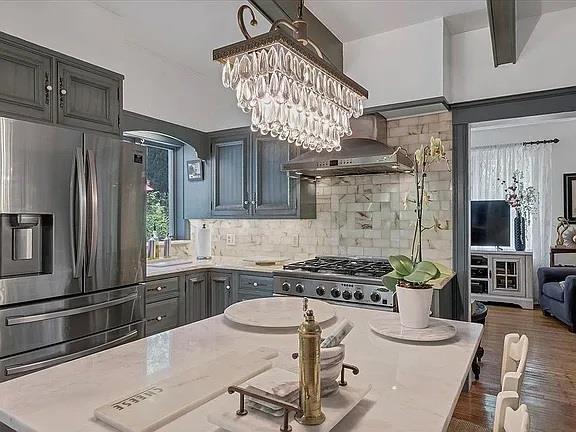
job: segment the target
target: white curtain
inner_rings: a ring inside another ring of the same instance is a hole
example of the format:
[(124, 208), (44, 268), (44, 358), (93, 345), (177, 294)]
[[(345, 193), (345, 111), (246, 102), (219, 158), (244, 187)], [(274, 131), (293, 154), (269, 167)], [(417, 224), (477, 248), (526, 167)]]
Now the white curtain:
[(551, 243), (551, 186), (549, 181), (551, 168), (551, 146), (546, 144), (524, 146), (520, 144), (480, 146), (471, 148), (470, 161), (470, 172), (471, 200), (504, 199), (504, 189), (499, 179), (511, 182), (514, 170), (520, 170), (524, 175), (525, 186), (533, 186), (537, 190), (539, 198), (538, 209), (536, 213), (532, 215), (530, 224), (527, 228), (527, 249), (533, 251), (534, 267), (535, 272), (539, 267), (548, 265), (548, 256)]

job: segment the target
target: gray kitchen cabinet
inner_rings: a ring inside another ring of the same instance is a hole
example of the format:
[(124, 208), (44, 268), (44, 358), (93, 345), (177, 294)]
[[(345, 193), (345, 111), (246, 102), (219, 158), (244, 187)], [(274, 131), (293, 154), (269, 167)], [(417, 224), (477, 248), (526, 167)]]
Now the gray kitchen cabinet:
[(248, 186), (248, 157), (250, 141), (250, 134), (244, 130), (240, 132), (229, 132), (212, 137), (211, 141), (212, 165), (212, 216), (231, 216), (246, 215), (250, 212)]
[(237, 301), (241, 301), (265, 297), (270, 297), (274, 295), (273, 282), (273, 277), (256, 274), (247, 273), (239, 275), (239, 282), (237, 290)]
[(59, 124), (70, 127), (109, 133), (117, 135), (121, 134), (122, 93), (123, 76), (113, 72), (31, 43), (4, 33), (0, 32), (0, 115)]
[(150, 336), (155, 334), (175, 328), (179, 325), (179, 297), (168, 299), (151, 303), (146, 305), (146, 336)]
[(210, 272), (209, 277), (210, 293), (209, 297), (210, 309), (210, 316), (217, 315), (223, 313), (225, 309), (235, 301), (232, 279), (232, 274), (230, 273)]
[(246, 128), (212, 134), (212, 205), (212, 217), (253, 218), (316, 218), (316, 185), (314, 179), (302, 178), (291, 176), (282, 170), (282, 165), (298, 154), (299, 148), (285, 141), (251, 132)]
[(53, 88), (52, 83), (52, 61), (51, 57), (0, 39), (0, 111), (9, 115), (47, 121), (52, 121)]
[(67, 126), (92, 129), (112, 133), (120, 133), (121, 87), (122, 81), (95, 71), (58, 61), (57, 67), (58, 83), (57, 95), (58, 101), (58, 123)]
[(179, 277), (171, 277), (163, 279), (150, 281), (145, 282), (146, 316), (146, 336), (148, 336), (168, 330), (176, 327), (183, 323), (185, 310), (182, 306), (180, 290)]
[(296, 197), (297, 179), (282, 171), (282, 165), (295, 155), (296, 147), (290, 143), (269, 137), (261, 136), (254, 138), (253, 147), (253, 179), (253, 213), (260, 216), (290, 216), (295, 215), (297, 210)]
[(206, 273), (192, 273), (187, 275), (186, 276), (186, 322), (189, 323), (195, 322), (210, 317), (209, 292), (209, 287)]

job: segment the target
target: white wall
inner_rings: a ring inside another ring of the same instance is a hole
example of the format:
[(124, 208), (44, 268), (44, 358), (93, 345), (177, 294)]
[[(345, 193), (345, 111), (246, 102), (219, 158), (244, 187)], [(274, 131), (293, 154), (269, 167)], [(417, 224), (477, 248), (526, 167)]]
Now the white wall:
[(550, 198), (552, 219), (549, 224), (552, 234), (552, 242), (556, 239), (555, 229), (556, 225), (556, 218), (563, 215), (563, 174), (576, 172), (576, 118), (557, 120), (542, 123), (491, 129), (473, 130), (471, 134), (471, 146), (492, 145), (522, 142), (527, 141), (558, 138), (560, 142), (556, 144), (550, 144), (552, 148), (552, 163), (550, 180), (552, 193)]
[(444, 47), (444, 23), (441, 18), (431, 21), (352, 41), (344, 44), (344, 72), (369, 90), (369, 99), (365, 106), (376, 106), (444, 95), (443, 57)]
[[(536, 24), (528, 40), (522, 49), (516, 64), (504, 65), (494, 68), (489, 28), (485, 28), (451, 36), (451, 65), (452, 101), (456, 102), (557, 88), (576, 85), (576, 57), (575, 53), (576, 29), (576, 7), (560, 11), (544, 14)], [(533, 26), (532, 22), (519, 22), (519, 29)]]
[[(236, 107), (234, 96), (221, 86), (218, 65), (214, 64), (214, 73), (200, 74), (184, 64), (178, 63), (160, 55), (133, 41), (129, 34), (131, 23), (91, 2), (66, 1), (0, 2), (0, 30), (27, 40), (120, 73), (125, 74), (124, 93), (124, 105), (125, 109), (204, 131), (216, 130), (249, 124), (249, 118)], [(231, 12), (234, 16), (235, 7), (230, 5)], [(193, 26), (193, 16), (189, 22)]]

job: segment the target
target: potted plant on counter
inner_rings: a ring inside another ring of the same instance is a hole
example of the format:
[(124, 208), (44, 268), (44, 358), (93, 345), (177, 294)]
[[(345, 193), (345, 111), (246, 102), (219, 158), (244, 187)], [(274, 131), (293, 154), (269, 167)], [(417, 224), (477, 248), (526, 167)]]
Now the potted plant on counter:
[(400, 316), (400, 321), (403, 327), (420, 329), (428, 327), (429, 323), (429, 316), (433, 293), (433, 288), (430, 282), (447, 277), (453, 273), (448, 268), (440, 264), (427, 261), (421, 261), (417, 262), (405, 255), (389, 256), (389, 261), (394, 270), (383, 277), (383, 281), (386, 288), (392, 292), (396, 292)]
[[(408, 193), (404, 201), (405, 209), (411, 203), (415, 205), (416, 218), (412, 243), (411, 257), (400, 255), (389, 257), (390, 263), (394, 270), (383, 276), (383, 283), (386, 289), (396, 293), (401, 322), (402, 326), (419, 329), (429, 327), (429, 315), (432, 301), (433, 289), (430, 282), (446, 277), (452, 274), (451, 270), (440, 264), (422, 260), (422, 233), (428, 230), (438, 231), (448, 229), (448, 222), (442, 224), (435, 217), (433, 225), (425, 226), (423, 222), (423, 209), (431, 199), (425, 188), (426, 184), (427, 170), (431, 164), (442, 161), (448, 164), (444, 147), (440, 139), (431, 137), (429, 145), (422, 145), (413, 155), (416, 192), (412, 199)], [(407, 151), (400, 147), (396, 151)]]

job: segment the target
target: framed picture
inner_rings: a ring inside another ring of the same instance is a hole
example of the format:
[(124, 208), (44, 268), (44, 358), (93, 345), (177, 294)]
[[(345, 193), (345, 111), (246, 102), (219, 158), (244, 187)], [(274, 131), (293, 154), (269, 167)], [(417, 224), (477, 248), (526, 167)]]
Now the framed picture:
[(203, 161), (199, 159), (187, 161), (187, 171), (188, 181), (200, 181), (204, 180)]
[(568, 221), (570, 223), (576, 223), (576, 173), (568, 173), (564, 175), (564, 216)]

